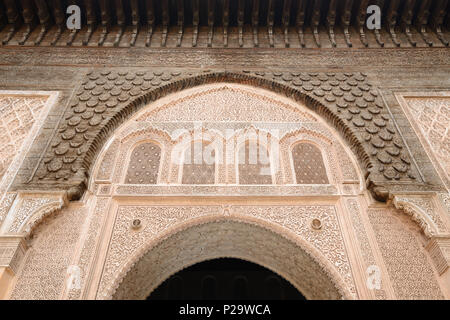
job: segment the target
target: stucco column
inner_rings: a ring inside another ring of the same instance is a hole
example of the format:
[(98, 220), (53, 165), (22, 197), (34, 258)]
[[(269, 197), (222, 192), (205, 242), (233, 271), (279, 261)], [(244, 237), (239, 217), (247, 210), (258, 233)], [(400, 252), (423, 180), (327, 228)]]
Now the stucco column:
[(3, 236), (0, 236), (0, 300), (6, 299), (9, 295), (11, 288), (12, 283), (27, 249), (26, 243), (23, 235), (7, 235)]

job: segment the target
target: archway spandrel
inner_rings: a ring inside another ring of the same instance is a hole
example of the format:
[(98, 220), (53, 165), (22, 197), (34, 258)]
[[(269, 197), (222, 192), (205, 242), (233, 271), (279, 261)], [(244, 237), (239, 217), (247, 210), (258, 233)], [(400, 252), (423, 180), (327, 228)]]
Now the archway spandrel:
[[(310, 299), (332, 299), (352, 298), (344, 283), (326, 260), (320, 260), (314, 248), (302, 245), (294, 241), (289, 237), (273, 231), (265, 224), (261, 225), (250, 220), (246, 221), (241, 218), (224, 219), (216, 218), (204, 219), (201, 223), (197, 221), (176, 231), (171, 232), (168, 236), (147, 247), (132, 265), (119, 274), (105, 296), (96, 296), (100, 298), (108, 298), (111, 294), (114, 299), (143, 299), (162, 281), (181, 269), (202, 261), (223, 257), (234, 257), (257, 263), (279, 274), (293, 284)], [(131, 290), (137, 283), (141, 283), (139, 290)], [(203, 237), (203, 241), (199, 246), (198, 239), (199, 235)]]
[[(106, 140), (113, 130), (148, 103), (183, 89), (215, 82), (227, 82), (242, 83), (270, 90), (288, 97), (296, 101), (303, 101), (306, 106), (324, 118), (341, 133), (358, 156), (359, 161), (366, 174), (370, 172), (369, 187), (378, 199), (386, 199), (390, 185), (398, 180), (403, 181), (418, 182), (408, 154), (377, 90), (369, 82), (366, 75), (359, 73), (253, 72), (234, 73), (224, 72), (215, 72), (207, 73), (159, 71), (151, 69), (138, 71), (105, 69), (88, 73), (71, 103), (64, 120), (59, 127), (51, 145), (47, 150), (38, 170), (26, 187), (54, 184), (69, 190), (69, 199), (76, 199), (80, 197), (87, 185), (87, 177), (90, 172), (92, 163)], [(64, 154), (56, 147), (62, 143), (69, 144), (69, 148), (64, 149)]]
[[(96, 297), (102, 299), (109, 297), (112, 283), (116, 286), (120, 286), (121, 280), (155, 244), (169, 237), (183, 232), (186, 228), (216, 221), (239, 221), (258, 225), (290, 239), (303, 243), (303, 247), (313, 259), (319, 259), (324, 267), (337, 277), (339, 285), (348, 290), (349, 297), (357, 298), (353, 276), (335, 214), (333, 206), (267, 206), (263, 207), (241, 206), (227, 206), (227, 215), (217, 215), (223, 208), (219, 206), (119, 206), (116, 221), (99, 288)], [(201, 247), (208, 243), (211, 247), (211, 252), (215, 257), (237, 254), (240, 246), (252, 246), (241, 252), (241, 258), (252, 258), (252, 250), (262, 250), (261, 255), (275, 255), (276, 251), (266, 247), (270, 246), (267, 241), (259, 242), (249, 241), (237, 245), (231, 236), (227, 238), (229, 245), (225, 245), (223, 254), (213, 248), (221, 245), (214, 236), (203, 234), (197, 234), (196, 245)], [(138, 218), (142, 225), (141, 229), (130, 232), (131, 221)], [(322, 222), (320, 230), (314, 229), (311, 224), (314, 217)], [(176, 254), (186, 257), (192, 248), (187, 246), (187, 252)], [(169, 257), (174, 251), (175, 247), (167, 247)], [(311, 217), (310, 212), (316, 212), (315, 216)], [(315, 287), (311, 282), (311, 290)], [(167, 257), (169, 261), (173, 258)]]

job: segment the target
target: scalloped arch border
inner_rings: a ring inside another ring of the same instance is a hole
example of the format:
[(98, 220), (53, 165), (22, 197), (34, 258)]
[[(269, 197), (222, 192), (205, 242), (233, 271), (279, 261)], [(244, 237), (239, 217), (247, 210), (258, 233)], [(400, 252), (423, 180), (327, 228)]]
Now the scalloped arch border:
[[(303, 102), (306, 107), (314, 112), (325, 120), (329, 125), (337, 130), (348, 144), (350, 148), (356, 155), (364, 171), (365, 179), (369, 176), (373, 164), (363, 145), (358, 139), (352, 129), (340, 118), (336, 115), (325, 105), (314, 98), (310, 95), (287, 85), (264, 78), (242, 73), (224, 71), (222, 72), (214, 72), (191, 76), (165, 84), (143, 95), (138, 97), (123, 107), (103, 126), (91, 142), (82, 160), (82, 169), (86, 177), (77, 182), (77, 185), (69, 189), (68, 196), (70, 200), (75, 200), (81, 197), (88, 184), (87, 180), (93, 169), (92, 167), (101, 150), (103, 145), (108, 139), (111, 134), (123, 123), (148, 104), (166, 96), (180, 91), (202, 85), (221, 82), (243, 84), (265, 89), (284, 96), (298, 102)], [(376, 187), (368, 181), (368, 187)]]

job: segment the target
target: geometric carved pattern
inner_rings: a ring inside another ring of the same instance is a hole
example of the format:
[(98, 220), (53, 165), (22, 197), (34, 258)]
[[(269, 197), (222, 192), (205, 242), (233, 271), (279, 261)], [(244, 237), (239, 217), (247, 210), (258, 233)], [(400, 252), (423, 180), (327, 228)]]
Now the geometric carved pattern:
[(406, 98), (407, 106), (407, 110), (411, 115), (410, 120), (418, 129), (418, 136), (422, 135), (423, 138), (428, 145), (437, 161), (433, 161), (436, 166), (440, 166), (445, 177), (446, 181), (450, 181), (450, 109), (450, 97), (435, 97), (423, 98)]
[(328, 184), (328, 179), (322, 156), (321, 150), (312, 144), (308, 143), (299, 143), (293, 148), (292, 153), (297, 181), (297, 184)]
[(427, 237), (431, 237), (441, 233), (446, 233), (447, 231), (445, 224), (441, 218), (439, 212), (440, 210), (433, 204), (433, 198), (421, 196), (407, 196), (395, 195), (393, 199), (393, 204), (398, 209), (402, 209), (406, 214), (410, 215), (413, 220), (418, 223)]
[(97, 154), (110, 133), (130, 116), (142, 107), (172, 92), (187, 88), (214, 82), (237, 82), (268, 89), (288, 96), (292, 99), (306, 102), (305, 104), (338, 128), (354, 148), (366, 173), (370, 166), (378, 169), (370, 171), (369, 186), (377, 198), (386, 199), (389, 186), (381, 183), (398, 180), (414, 181), (415, 175), (411, 168), (409, 157), (378, 92), (367, 80), (366, 74), (360, 73), (309, 73), (292, 71), (288, 72), (250, 72), (245, 70), (241, 73), (218, 72), (198, 73), (183, 71), (164, 71), (152, 69), (129, 70), (115, 69), (102, 69), (88, 73), (81, 86), (74, 96), (54, 137), (30, 183), (26, 188), (57, 182), (59, 187), (70, 189), (69, 199), (75, 199), (81, 196), (87, 184), (86, 177)]
[(127, 174), (125, 181), (128, 184), (156, 184), (160, 165), (161, 153), (161, 148), (157, 145), (153, 143), (144, 143), (136, 147), (132, 152)]
[[(279, 271), (286, 271), (293, 275), (290, 279), (295, 279), (308, 264), (304, 261), (286, 269), (286, 264), (294, 262), (302, 250), (292, 251), (292, 259), (276, 258), (278, 255), (283, 256), (287, 253), (278, 246), (279, 242), (271, 241), (266, 237), (259, 238), (258, 232), (253, 232), (254, 228), (246, 228), (237, 239), (235, 233), (241, 226), (248, 225), (262, 226), (266, 230), (271, 230), (282, 233), (280, 228), (290, 231), (304, 243), (307, 248), (315, 248), (313, 252), (322, 253), (313, 255), (321, 264), (330, 266), (331, 277), (337, 280), (341, 288), (346, 288), (352, 297), (357, 298), (351, 270), (334, 208), (330, 206), (233, 206), (226, 208), (214, 205), (196, 206), (161, 206), (157, 205), (147, 206), (138, 205), (134, 206), (119, 206), (103, 273), (97, 293), (97, 298), (102, 299), (109, 298), (121, 278), (127, 273), (141, 284), (137, 290), (130, 292), (125, 296), (141, 298), (159, 283), (143, 282), (139, 275), (128, 270), (134, 265), (144, 267), (147, 271), (140, 269), (141, 276), (159, 281), (167, 278), (187, 261), (196, 262), (211, 258), (210, 254), (221, 256), (232, 256), (237, 254), (242, 258), (255, 259), (270, 265), (275, 262), (281, 266)], [(218, 221), (221, 226), (222, 222), (226, 225), (231, 223), (236, 225), (229, 231), (222, 227), (210, 234), (203, 232), (193, 232), (194, 237), (188, 243), (173, 245), (164, 248), (164, 255), (157, 257), (158, 261), (140, 264), (140, 259), (149, 249), (148, 244), (154, 243), (153, 239), (167, 238), (169, 229), (173, 231), (169, 235), (180, 234), (176, 239), (182, 239), (185, 228), (204, 225), (209, 221)], [(300, 287), (308, 287), (309, 291), (316, 291), (314, 295), (321, 296), (328, 294), (319, 290), (324, 279), (320, 280), (310, 272), (311, 277), (303, 278)], [(130, 224), (133, 219), (140, 219), (143, 227), (138, 231), (130, 231)], [(318, 231), (311, 228), (312, 218), (319, 218), (322, 222), (322, 229)], [(195, 252), (200, 252), (200, 257), (195, 258)], [(228, 219), (225, 214), (231, 214), (232, 218)], [(281, 236), (288, 239), (292, 236)], [(179, 259), (185, 262), (174, 262)], [(167, 264), (166, 268), (160, 267)]]
[(203, 140), (201, 141), (193, 141), (187, 149), (185, 155), (185, 162), (183, 165), (183, 169), (182, 184), (214, 184), (215, 180), (215, 151)]
[(264, 146), (255, 144), (256, 142), (251, 142), (247, 140), (244, 146), (241, 147), (239, 154), (239, 184), (246, 185), (259, 184), (257, 185), (272, 184), (272, 179), (270, 167), (270, 160), (268, 152)]
[(87, 210), (83, 208), (75, 208), (71, 209), (65, 208), (62, 213), (49, 220), (39, 226), (38, 236), (34, 238), (25, 258), (23, 267), (17, 279), (17, 282), (12, 292), (10, 299), (14, 300), (41, 299), (57, 300), (61, 298), (61, 294), (67, 282), (67, 271), (79, 240), (81, 228), (85, 219)]
[[(444, 298), (440, 288), (434, 276), (433, 268), (429, 262), (421, 244), (414, 235), (395, 215), (403, 215), (394, 210), (384, 209), (370, 209), (367, 211), (371, 223), (375, 232), (376, 239), (386, 265), (393, 287), (397, 299), (442, 299)], [(411, 223), (409, 220), (404, 223)]]
[[(231, 220), (218, 220), (187, 227), (179, 232), (175, 232), (158, 243), (142, 255), (124, 276), (116, 291), (112, 296), (113, 299), (145, 299), (155, 287), (174, 273), (187, 266), (206, 260), (223, 257), (229, 257), (244, 258), (249, 261), (269, 267), (289, 281), (310, 299), (351, 299), (341, 282), (337, 283), (336, 273), (326, 273), (331, 268), (325, 268), (303, 247), (289, 238), (283, 236), (272, 230), (253, 223)], [(206, 238), (201, 246), (197, 244), (199, 236)], [(104, 298), (110, 298), (109, 294)]]
[(39, 117), (48, 97), (23, 97), (11, 95), (0, 96), (0, 181), (8, 168), (15, 155), (17, 155), (19, 152), (25, 139), (36, 121)]
[[(360, 249), (362, 259), (365, 265), (366, 271), (369, 266), (376, 265), (375, 257), (365, 227), (361, 218), (361, 209), (357, 199), (353, 198), (346, 198), (346, 205), (349, 211), (353, 228), (356, 234)], [(374, 288), (375, 299), (380, 300), (386, 300), (386, 293), (383, 288), (383, 284), (381, 283), (380, 289)]]

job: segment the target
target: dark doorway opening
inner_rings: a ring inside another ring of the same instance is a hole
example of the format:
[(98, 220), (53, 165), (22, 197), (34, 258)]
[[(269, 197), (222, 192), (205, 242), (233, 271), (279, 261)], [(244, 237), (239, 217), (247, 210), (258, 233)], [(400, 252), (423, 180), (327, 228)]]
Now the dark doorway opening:
[(196, 264), (181, 271), (172, 276), (163, 283), (155, 290), (151, 294), (147, 299), (151, 300), (267, 300), (305, 300), (305, 297), (293, 286), (287, 281), (273, 272), (259, 265), (239, 259), (224, 258), (207, 261)]

